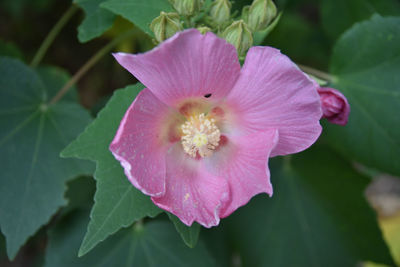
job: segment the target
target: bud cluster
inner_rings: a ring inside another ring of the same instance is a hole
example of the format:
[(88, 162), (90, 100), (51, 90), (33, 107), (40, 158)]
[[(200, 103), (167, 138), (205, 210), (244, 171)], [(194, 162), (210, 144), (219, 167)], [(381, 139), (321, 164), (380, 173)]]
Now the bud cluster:
[(247, 25), (243, 20), (233, 22), (229, 27), (227, 27), (221, 36), (228, 42), (234, 45), (236, 48), (240, 56), (244, 55), (248, 49), (252, 46), (253, 42), (253, 40), (252, 33)]
[(222, 25), (229, 21), (231, 17), (231, 2), (228, 0), (215, 0), (211, 5), (210, 12), (210, 16), (213, 22), (218, 25)]
[(216, 33), (236, 47), (238, 54), (242, 57), (253, 44), (253, 32), (266, 30), (277, 15), (277, 9), (272, 0), (253, 0), (252, 4), (243, 8), (240, 18), (234, 21), (235, 14), (230, 13), (232, 4), (230, 0), (216, 0), (212, 1), (211, 5), (205, 6), (205, 0), (169, 0), (176, 11), (168, 13), (163, 12), (151, 22), (150, 28), (154, 33), (156, 42), (162, 42), (185, 28), (189, 28), (196, 27), (203, 34), (210, 31)]
[(172, 5), (179, 14), (185, 16), (192, 16), (201, 10), (202, 7), (204, 3), (204, 0), (169, 0)]
[(150, 29), (154, 32), (155, 38), (158, 42), (161, 42), (167, 39), (172, 36), (177, 32), (183, 30), (183, 28), (180, 21), (180, 16), (176, 13), (166, 13), (162, 11), (160, 15), (154, 19), (150, 25)]
[(246, 8), (246, 20), (248, 25), (253, 31), (257, 31), (264, 30), (277, 15), (277, 11), (276, 7), (272, 1), (273, 0), (254, 0), (251, 6)]

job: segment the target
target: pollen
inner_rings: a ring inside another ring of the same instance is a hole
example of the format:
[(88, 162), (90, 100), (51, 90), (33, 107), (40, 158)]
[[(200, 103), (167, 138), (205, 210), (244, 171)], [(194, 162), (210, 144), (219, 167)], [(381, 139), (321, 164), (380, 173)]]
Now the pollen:
[(202, 157), (206, 157), (212, 155), (214, 150), (217, 148), (220, 140), (220, 131), (216, 125), (215, 119), (209, 118), (203, 113), (199, 115), (193, 116), (183, 124), (181, 126), (182, 134), (181, 141), (184, 151), (192, 157), (196, 157), (198, 153), (198, 155)]

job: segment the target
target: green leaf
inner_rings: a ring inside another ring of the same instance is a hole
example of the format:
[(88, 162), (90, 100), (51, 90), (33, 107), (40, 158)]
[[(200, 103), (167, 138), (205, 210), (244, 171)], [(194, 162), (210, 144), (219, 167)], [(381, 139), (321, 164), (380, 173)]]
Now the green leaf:
[(228, 227), (243, 260), (243, 266), (300, 266), (355, 266), (359, 261), (370, 260), (380, 263), (393, 264), (389, 251), (382, 237), (376, 221), (375, 215), (364, 198), (364, 190), (370, 179), (357, 173), (350, 164), (324, 146), (316, 146), (291, 158), (285, 157), (283, 162), (278, 159), (271, 159), (271, 175), (274, 188), (274, 195), (270, 198), (265, 195), (258, 196), (245, 207), (228, 218)]
[(163, 221), (153, 221), (144, 225), (131, 227), (121, 230), (99, 245), (85, 256), (80, 258), (76, 257), (80, 241), (84, 233), (87, 220), (87, 214), (82, 213), (61, 224), (57, 225), (55, 229), (50, 232), (50, 238), (46, 254), (45, 267), (51, 267), (98, 266), (138, 266), (143, 267), (150, 266), (177, 267), (216, 266), (215, 262), (201, 241), (195, 249), (191, 249), (185, 246), (170, 223)]
[(375, 13), (383, 15), (400, 15), (400, 5), (399, 1), (395, 0), (323, 0), (321, 7), (321, 13), (322, 25), (325, 31), (331, 39), (335, 40), (345, 31), (355, 23), (370, 18)]
[(68, 204), (62, 211), (61, 215), (65, 215), (75, 211), (75, 210), (80, 209), (89, 211), (93, 205), (93, 198), (96, 188), (96, 186), (93, 178), (86, 176), (82, 176), (67, 183), (67, 190), (64, 197), (68, 200)]
[(78, 37), (79, 41), (83, 43), (91, 40), (102, 35), (106, 31), (113, 25), (116, 16), (109, 11), (99, 6), (106, 0), (74, 0), (74, 3), (78, 4), (85, 12), (85, 18), (81, 24), (78, 28)]
[(160, 15), (160, 12), (163, 11), (168, 12), (173, 10), (171, 6), (167, 0), (109, 0), (100, 5), (103, 7), (118, 15), (120, 15), (137, 26), (143, 31), (151, 36), (154, 36), (149, 27), (149, 26), (153, 19)]
[(231, 241), (224, 230), (225, 228), (221, 225), (225, 225), (223, 219), (220, 226), (216, 227), (213, 227), (209, 229), (203, 228), (201, 235), (201, 240), (204, 241), (210, 253), (217, 262), (217, 266), (222, 267), (230, 267), (237, 266), (232, 264), (232, 262), (235, 262), (236, 253), (232, 255), (231, 246)]
[(375, 15), (371, 20), (357, 24), (341, 37), (335, 47), (331, 64), (331, 71), (336, 77), (332, 86), (342, 91), (350, 103), (351, 111), (348, 124), (344, 127), (326, 124), (324, 131), (330, 143), (344, 155), (371, 167), (400, 176), (400, 126), (398, 113), (400, 109), (400, 26), (400, 18), (383, 18)]
[(92, 172), (92, 164), (75, 160), (67, 160), (59, 158), (59, 152), (91, 121), (88, 113), (81, 107), (75, 103), (64, 101), (51, 106), (46, 104), (49, 99), (48, 93), (55, 90), (46, 86), (51, 83), (43, 82), (35, 72), (21, 62), (12, 58), (0, 57), (0, 72), (2, 76), (0, 80), (0, 139), (0, 160), (2, 164), (2, 170), (0, 174), (0, 223), (1, 229), (7, 240), (7, 253), (10, 258), (14, 258), (21, 246), (43, 225), (48, 222), (51, 216), (66, 202), (63, 196), (65, 189), (65, 182), (79, 174)]
[(129, 86), (124, 89), (117, 91), (106, 106), (98, 115), (95, 121), (87, 127), (85, 131), (62, 152), (62, 157), (74, 157), (96, 161), (96, 166), (95, 178), (97, 182), (97, 190), (95, 196), (95, 202), (91, 214), (91, 218), (88, 229), (79, 252), (80, 257), (88, 252), (100, 242), (123, 227), (128, 227), (134, 222), (147, 216), (154, 217), (162, 211), (150, 201), (150, 199), (139, 191), (128, 181), (120, 164), (113, 156), (108, 148), (116, 132), (125, 112), (143, 87), (140, 83), (133, 86)]
[(179, 218), (178, 218), (174, 215), (170, 213), (167, 213), (169, 218), (173, 223), (177, 231), (180, 235), (184, 242), (188, 247), (193, 248), (195, 247), (198, 241), (201, 228), (199, 224), (195, 222), (189, 227), (181, 222)]

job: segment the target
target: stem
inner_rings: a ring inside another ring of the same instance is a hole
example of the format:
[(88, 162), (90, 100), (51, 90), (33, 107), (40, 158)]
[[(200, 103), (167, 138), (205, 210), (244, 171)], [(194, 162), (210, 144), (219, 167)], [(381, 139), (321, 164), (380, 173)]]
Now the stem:
[(69, 8), (63, 15), (60, 19), (53, 27), (48, 34), (42, 43), (31, 62), (31, 67), (35, 67), (40, 63), (48, 49), (53, 42), (56, 37), (69, 20), (75, 13), (78, 9), (75, 5), (71, 5)]
[(50, 105), (54, 104), (62, 98), (67, 92), (85, 73), (96, 63), (107, 53), (116, 45), (123, 40), (131, 36), (135, 31), (135, 29), (134, 29), (124, 33), (113, 40), (101, 49), (88, 60), (73, 76), (58, 92), (50, 101), (49, 104)]
[(296, 64), (298, 65), (300, 69), (309, 74), (326, 81), (331, 82), (334, 80), (334, 76), (319, 70), (306, 66), (300, 64)]

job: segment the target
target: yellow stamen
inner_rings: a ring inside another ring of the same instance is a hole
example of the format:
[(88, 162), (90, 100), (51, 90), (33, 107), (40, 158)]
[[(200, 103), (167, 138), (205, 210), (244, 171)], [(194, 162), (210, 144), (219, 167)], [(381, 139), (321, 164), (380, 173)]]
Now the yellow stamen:
[(212, 118), (207, 118), (204, 113), (199, 114), (201, 115), (193, 116), (181, 126), (181, 128), (183, 135), (181, 138), (182, 145), (185, 152), (191, 156), (196, 157), (197, 153), (202, 157), (210, 156), (219, 144), (220, 138), (220, 132), (215, 124), (215, 120)]

